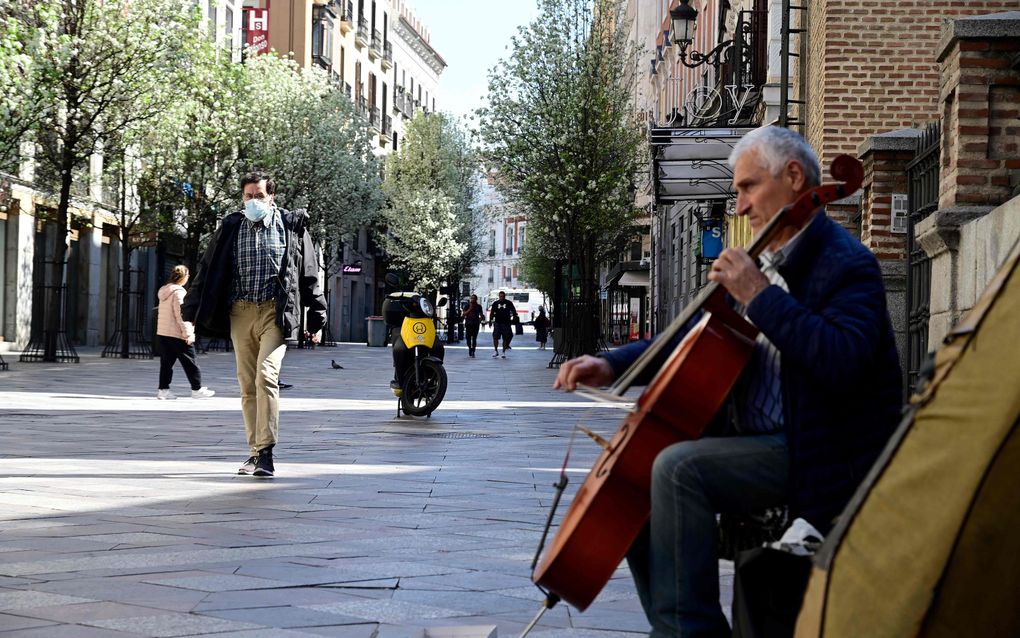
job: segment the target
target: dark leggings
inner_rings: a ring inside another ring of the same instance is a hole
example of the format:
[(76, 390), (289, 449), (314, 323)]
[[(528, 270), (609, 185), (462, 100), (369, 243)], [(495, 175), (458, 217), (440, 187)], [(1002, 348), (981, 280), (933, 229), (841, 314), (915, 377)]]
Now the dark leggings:
[(192, 390), (199, 390), (202, 386), (201, 373), (196, 361), (196, 352), (194, 346), (179, 338), (160, 335), (159, 338), (162, 352), (160, 362), (159, 389), (169, 389), (172, 380), (174, 363), (179, 360), (184, 371), (191, 385)]
[(476, 323), (465, 323), (466, 329), (467, 344), (470, 352), (474, 352), (477, 347), (477, 339), (479, 332), (480, 324)]

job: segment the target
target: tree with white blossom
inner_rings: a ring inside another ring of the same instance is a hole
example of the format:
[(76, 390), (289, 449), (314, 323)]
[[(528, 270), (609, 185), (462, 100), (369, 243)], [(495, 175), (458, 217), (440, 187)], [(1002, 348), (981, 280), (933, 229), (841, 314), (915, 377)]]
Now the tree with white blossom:
[(230, 51), (208, 41), (201, 41), (193, 48), (187, 80), (175, 86), (176, 99), (136, 132), (142, 166), (137, 178), (140, 207), (156, 218), (160, 229), (185, 234), (185, 260), (192, 268), (196, 267), (204, 239), (213, 232), (224, 215), (240, 208), (239, 177), (243, 165), (238, 150), (245, 144), (250, 144), (252, 135), (246, 128), (246, 114), (259, 108), (246, 101), (248, 78), (245, 66), (232, 61)]
[[(259, 106), (247, 115), (247, 129), (258, 132), (242, 151), (243, 162), (270, 170), (277, 183), (277, 200), (287, 208), (308, 210), (314, 237), (323, 247), (332, 248), (378, 220), (383, 203), (379, 161), (372, 151), (374, 137), (365, 119), (357, 113), (351, 100), (318, 68), (300, 69), (292, 59), (266, 54), (250, 58), (246, 64), (248, 77), (245, 102)], [(342, 263), (338, 250), (323, 250), (323, 266), (327, 276), (337, 274)]]
[(35, 60), (48, 48), (55, 45), (53, 33), (45, 27), (55, 22), (55, 7), (48, 3), (41, 3), (35, 6), (30, 0), (10, 0), (0, 6), (0, 87), (4, 87), (0, 94), (0, 169), (15, 173), (20, 159), (20, 150), (27, 134), (42, 123), (44, 111), (40, 107), (47, 96), (41, 91), (36, 90), (36, 84), (33, 79), (38, 70)]
[(477, 234), (475, 192), (477, 185), (478, 161), (469, 143), (468, 134), (458, 121), (443, 113), (419, 113), (410, 122), (399, 150), (387, 158), (383, 191), (387, 199), (383, 215), (385, 231), (381, 233), (381, 242), (393, 265), (404, 270), (414, 287), (424, 292), (435, 292), (441, 284), (454, 282), (470, 270), (470, 265), (479, 252), (480, 241)]
[(640, 214), (634, 205), (634, 185), (639, 176), (644, 152), (643, 131), (633, 111), (631, 93), (634, 52), (629, 44), (620, 0), (540, 0), (541, 15), (512, 39), (510, 55), (489, 72), (488, 104), (478, 112), (485, 155), (502, 177), (498, 186), (509, 201), (528, 214), (529, 243), (542, 246), (546, 256), (565, 266), (568, 296), (557, 310), (564, 323), (565, 339), (557, 339), (557, 360), (595, 352), (600, 344), (598, 321), (598, 271), (600, 264), (618, 253), (637, 233), (635, 222)]

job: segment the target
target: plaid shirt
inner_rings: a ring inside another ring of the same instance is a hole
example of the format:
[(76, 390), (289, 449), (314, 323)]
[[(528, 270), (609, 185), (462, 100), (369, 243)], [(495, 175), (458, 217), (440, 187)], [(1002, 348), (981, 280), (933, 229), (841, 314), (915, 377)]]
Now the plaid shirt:
[(252, 222), (246, 218), (241, 221), (234, 249), (234, 259), (235, 267), (230, 297), (231, 303), (238, 301), (262, 302), (275, 298), (277, 290), (278, 278), (286, 246), (286, 235), (282, 217), (275, 205), (271, 211), (262, 221)]

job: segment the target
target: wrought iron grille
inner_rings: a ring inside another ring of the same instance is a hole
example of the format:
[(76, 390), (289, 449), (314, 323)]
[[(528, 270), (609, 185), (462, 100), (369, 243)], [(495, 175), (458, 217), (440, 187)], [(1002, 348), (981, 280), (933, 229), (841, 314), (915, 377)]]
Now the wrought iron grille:
[(906, 167), (908, 183), (908, 217), (907, 250), (908, 254), (906, 319), (907, 323), (907, 364), (904, 381), (908, 395), (916, 390), (919, 372), (928, 354), (931, 278), (931, 260), (915, 240), (915, 226), (938, 209), (941, 130), (940, 122), (934, 122), (927, 125), (918, 139), (915, 157)]

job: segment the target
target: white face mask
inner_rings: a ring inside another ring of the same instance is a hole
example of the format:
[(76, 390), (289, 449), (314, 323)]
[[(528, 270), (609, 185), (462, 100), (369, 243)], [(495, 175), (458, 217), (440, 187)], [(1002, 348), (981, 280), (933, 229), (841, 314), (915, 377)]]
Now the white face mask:
[(271, 205), (262, 201), (254, 199), (250, 199), (245, 203), (244, 212), (246, 218), (253, 222), (258, 222), (264, 219), (270, 211)]

